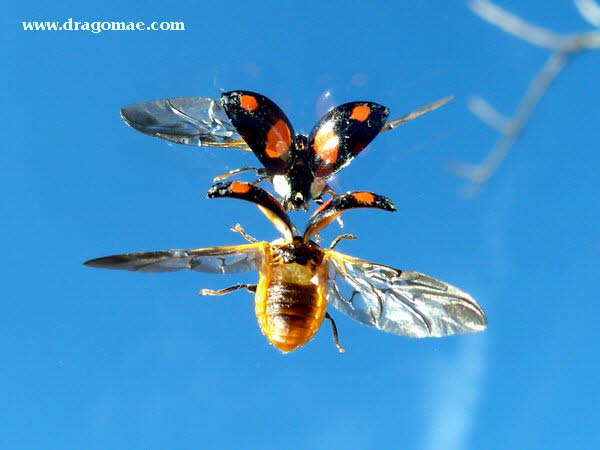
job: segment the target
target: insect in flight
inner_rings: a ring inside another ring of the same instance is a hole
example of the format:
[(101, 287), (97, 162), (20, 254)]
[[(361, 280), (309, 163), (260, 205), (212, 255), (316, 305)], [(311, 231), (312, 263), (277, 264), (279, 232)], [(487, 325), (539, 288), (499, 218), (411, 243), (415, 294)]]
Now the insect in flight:
[(334, 341), (341, 353), (344, 349), (339, 343), (335, 323), (327, 311), (327, 303), (359, 322), (393, 334), (414, 337), (434, 337), (482, 331), (487, 323), (485, 313), (470, 295), (448, 284), (417, 272), (405, 271), (363, 260), (335, 251), (334, 247), (342, 238), (355, 239), (353, 235), (341, 235), (334, 240), (329, 248), (322, 248), (310, 239), (344, 211), (356, 208), (376, 208), (393, 212), (395, 208), (389, 199), (369, 192), (351, 192), (329, 199), (312, 214), (302, 236), (294, 234), (290, 219), (280, 203), (263, 189), (241, 181), (215, 184), (207, 193), (210, 198), (228, 197), (241, 199), (255, 203), (284, 237), (270, 243), (257, 241), (246, 234), (238, 224), (233, 230), (241, 233), (248, 240), (249, 244), (188, 250), (172, 250), (115, 255), (86, 261), (85, 265), (93, 267), (148, 272), (166, 272), (184, 270), (226, 274), (259, 270), (259, 284), (240, 284), (216, 291), (204, 289), (199, 292), (205, 295), (223, 295), (243, 288), (255, 294), (255, 311), (260, 328), (270, 343), (283, 352), (290, 352), (303, 345), (312, 338), (326, 317), (331, 321)]
[(121, 116), (128, 125), (145, 134), (181, 144), (200, 146), (225, 147), (252, 151), (264, 168), (244, 167), (216, 177), (215, 182), (244, 171), (254, 171), (259, 178), (256, 182), (268, 179), (282, 198), (285, 209), (307, 209), (311, 200), (321, 203), (323, 193), (335, 194), (326, 181), (349, 163), (380, 133), (390, 130), (439, 107), (453, 98), (447, 97), (397, 119), (388, 121), (389, 108), (373, 102), (362, 101), (346, 103), (332, 109), (320, 119), (308, 136), (295, 133), (290, 122), (282, 110), (272, 101), (263, 95), (248, 91), (238, 90), (222, 93), (219, 100), (202, 97), (183, 97), (150, 101), (126, 106), (121, 109)]

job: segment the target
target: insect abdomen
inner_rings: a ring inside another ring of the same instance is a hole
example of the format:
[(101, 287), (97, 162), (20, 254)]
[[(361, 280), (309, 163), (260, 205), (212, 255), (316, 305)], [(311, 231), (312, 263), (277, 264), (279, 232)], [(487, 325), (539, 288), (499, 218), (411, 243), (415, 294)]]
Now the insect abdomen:
[[(270, 281), (262, 280), (265, 284), (257, 290), (257, 294), (262, 291), (264, 295), (256, 296), (256, 315), (262, 332), (275, 347), (284, 352), (290, 352), (303, 345), (311, 339), (319, 328), (324, 318), (326, 307), (326, 301), (319, 285), (311, 282), (310, 278), (298, 277), (299, 273), (291, 268), (294, 264), (275, 267), (274, 276)], [(288, 281), (284, 278), (291, 278), (295, 281)], [(293, 274), (296, 276), (285, 276)]]

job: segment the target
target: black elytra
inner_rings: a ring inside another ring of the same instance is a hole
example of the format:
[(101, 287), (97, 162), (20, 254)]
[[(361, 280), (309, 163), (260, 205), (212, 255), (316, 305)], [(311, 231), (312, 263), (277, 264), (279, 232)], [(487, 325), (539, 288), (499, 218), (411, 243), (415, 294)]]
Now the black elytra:
[(350, 102), (334, 108), (330, 111), (317, 123), (308, 136), (296, 135), (289, 120), (280, 108), (268, 98), (260, 94), (242, 90), (224, 92), (221, 96), (221, 103), (231, 123), (263, 165), (264, 172), (258, 173), (271, 179), (277, 192), (283, 197), (283, 203), (286, 209), (307, 209), (311, 200), (320, 201), (322, 194), (330, 190), (325, 180), (345, 166), (367, 146), (383, 128), (386, 123), (389, 112), (388, 108), (373, 102)]

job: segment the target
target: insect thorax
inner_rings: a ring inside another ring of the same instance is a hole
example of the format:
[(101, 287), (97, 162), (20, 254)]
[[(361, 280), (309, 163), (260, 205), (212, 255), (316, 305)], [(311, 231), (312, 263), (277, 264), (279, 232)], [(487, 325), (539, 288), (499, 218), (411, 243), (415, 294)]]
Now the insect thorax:
[(273, 181), (275, 189), (283, 198), (285, 208), (290, 210), (307, 209), (311, 200), (315, 198), (313, 195), (314, 188), (313, 187), (314, 176), (310, 168), (309, 159), (309, 155), (307, 149), (307, 137), (303, 135), (297, 135), (295, 141), (295, 146), (292, 152), (292, 161), (285, 173), (274, 176)]
[(323, 250), (315, 244), (311, 243), (306, 243), (299, 237), (295, 237), (293, 241), (285, 244), (272, 246), (272, 252), (273, 262), (287, 264), (295, 263), (304, 266), (318, 266), (322, 263), (323, 255)]

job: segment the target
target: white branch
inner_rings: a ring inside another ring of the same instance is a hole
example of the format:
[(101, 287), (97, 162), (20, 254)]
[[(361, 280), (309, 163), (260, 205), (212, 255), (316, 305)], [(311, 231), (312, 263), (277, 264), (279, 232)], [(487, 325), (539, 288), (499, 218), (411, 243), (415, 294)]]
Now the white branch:
[(468, 100), (468, 107), (472, 113), (479, 117), (482, 121), (500, 133), (504, 133), (506, 131), (508, 123), (508, 119), (501, 114), (488, 102), (482, 97), (478, 95), (473, 95)]
[(583, 18), (587, 21), (594, 26), (600, 27), (600, 6), (593, 0), (574, 0), (575, 5)]
[(557, 49), (560, 45), (564, 37), (560, 35), (535, 25), (531, 24), (486, 0), (470, 0), (469, 5), (473, 12), (482, 18), (507, 32), (516, 36), (532, 44), (551, 49)]
[[(552, 49), (553, 53), (531, 81), (514, 114), (509, 118), (505, 118), (482, 98), (477, 96), (470, 100), (469, 107), (481, 120), (499, 132), (500, 136), (484, 160), (478, 165), (454, 161), (448, 165), (448, 170), (471, 181), (462, 193), (471, 196), (477, 194), (496, 171), (517, 141), (525, 128), (539, 102), (571, 57), (585, 50), (600, 49), (600, 31), (583, 32), (569, 36), (558, 35), (532, 25), (494, 5), (487, 0), (472, 0), (470, 6), (478, 15), (502, 29), (528, 42)], [(594, 3), (590, 0), (573, 0), (580, 3)]]

